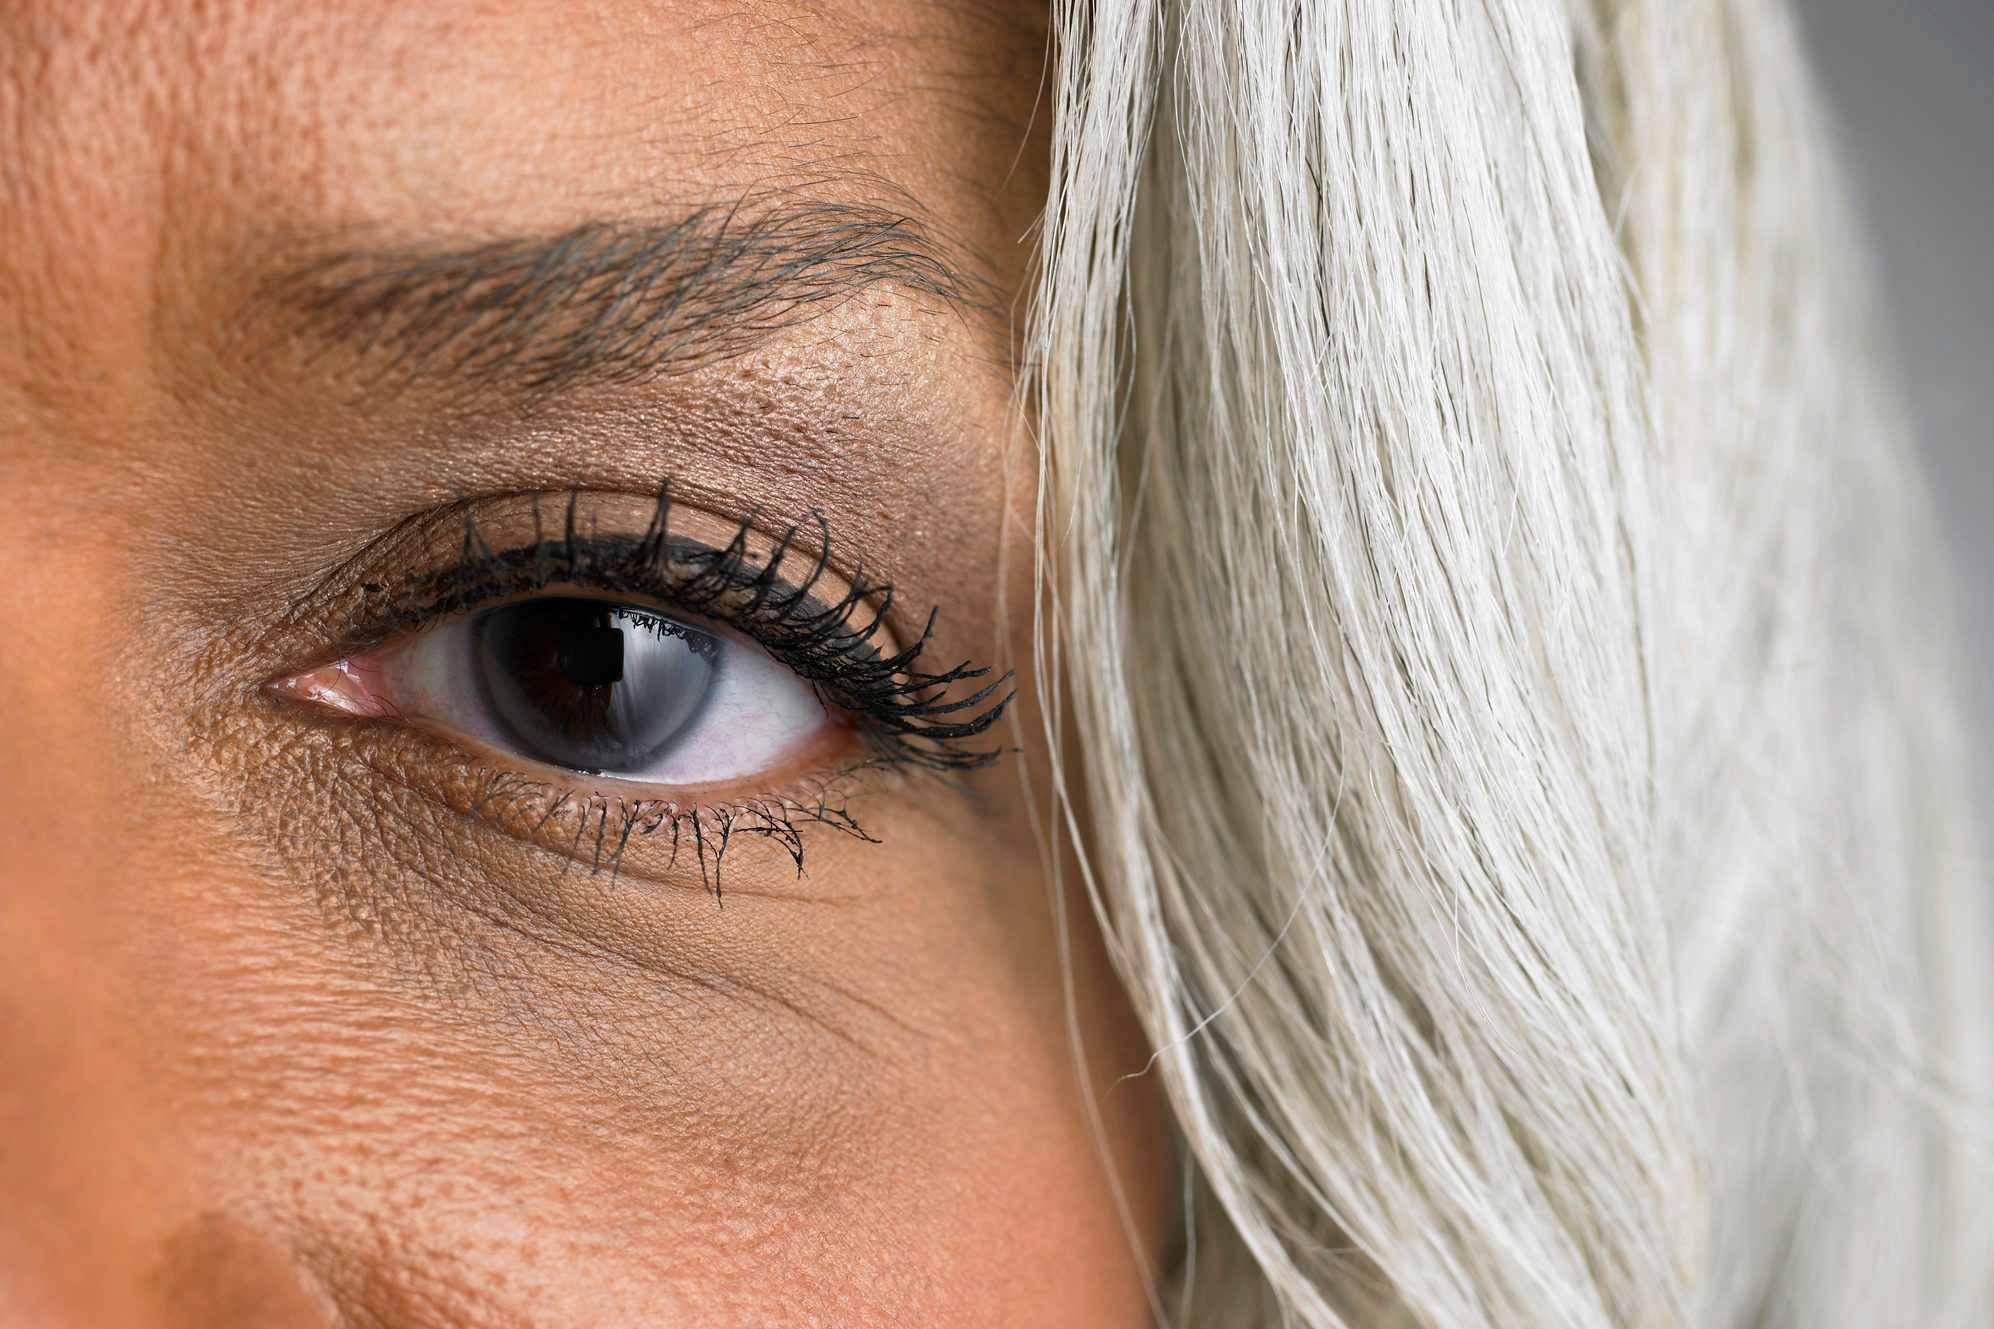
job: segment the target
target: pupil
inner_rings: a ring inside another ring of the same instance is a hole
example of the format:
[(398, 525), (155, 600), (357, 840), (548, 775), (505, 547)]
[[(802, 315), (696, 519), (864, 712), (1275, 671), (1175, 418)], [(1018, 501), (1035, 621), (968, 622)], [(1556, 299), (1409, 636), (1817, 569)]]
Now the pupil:
[(693, 727), (713, 686), (719, 662), (719, 639), (692, 627), (641, 608), (573, 597), (546, 597), (493, 608), (473, 619), (470, 636), (472, 664), (496, 737), (540, 760), (590, 773), (641, 776), (642, 769)]
[(581, 687), (600, 687), (620, 682), (623, 676), (624, 634), (619, 627), (580, 623), (568, 631), (561, 640), (557, 653), (558, 668), (571, 682)]

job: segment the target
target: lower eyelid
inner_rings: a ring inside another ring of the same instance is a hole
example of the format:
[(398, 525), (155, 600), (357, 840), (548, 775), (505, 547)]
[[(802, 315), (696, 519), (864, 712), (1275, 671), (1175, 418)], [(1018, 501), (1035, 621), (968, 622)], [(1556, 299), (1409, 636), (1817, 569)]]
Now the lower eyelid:
[[(896, 765), (860, 750), (825, 747), (764, 790), (748, 794), (695, 790), (648, 792), (641, 786), (553, 769), (526, 769), (509, 759), (477, 752), (428, 729), (399, 725), (341, 738), (341, 746), (371, 775), (451, 812), (477, 821), (494, 834), (626, 881), (713, 890), (721, 857), (730, 845), (772, 840), (781, 861), (802, 874), (806, 835), (833, 833), (873, 841), (850, 807), (860, 796), (880, 792), (905, 776)], [(836, 725), (848, 742), (850, 726)]]

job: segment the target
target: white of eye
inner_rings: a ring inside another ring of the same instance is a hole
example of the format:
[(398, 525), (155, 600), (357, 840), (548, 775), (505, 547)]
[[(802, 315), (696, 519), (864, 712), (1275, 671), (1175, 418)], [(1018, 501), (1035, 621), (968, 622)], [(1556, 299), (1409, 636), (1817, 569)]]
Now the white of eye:
[(470, 738), (493, 750), (606, 778), (655, 786), (700, 786), (743, 780), (780, 764), (821, 734), (832, 721), (810, 685), (750, 641), (724, 629), (693, 625), (641, 606), (580, 596), (542, 595), (446, 620), (381, 653), (367, 674), (385, 710)]

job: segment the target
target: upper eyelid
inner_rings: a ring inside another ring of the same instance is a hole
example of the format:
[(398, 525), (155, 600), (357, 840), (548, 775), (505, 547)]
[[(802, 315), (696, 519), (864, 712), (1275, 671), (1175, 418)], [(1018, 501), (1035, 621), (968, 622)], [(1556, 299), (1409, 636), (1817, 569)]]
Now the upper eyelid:
[[(534, 548), (554, 555), (535, 567), (544, 584), (552, 567), (573, 569), (575, 551), (598, 555), (609, 549), (661, 542), (678, 551), (713, 559), (736, 554), (738, 563), (747, 564), (749, 536), (758, 534), (772, 556), (763, 560), (760, 569), (776, 577), (780, 591), (810, 594), (827, 573), (835, 572), (860, 600), (879, 595), (883, 629), (895, 598), (890, 581), (865, 582), (863, 558), (847, 575), (836, 569), (828, 520), (816, 510), (771, 532), (758, 524), (764, 512), (757, 506), (739, 520), (725, 520), (674, 498), (669, 480), (655, 495), (603, 490), (584, 530), (580, 505), (583, 489), (571, 489), (561, 496), (560, 526), (551, 532), (544, 502), (557, 496), (546, 492), (497, 493), (477, 500), (465, 499), (407, 518), (384, 542), (397, 547), (412, 543), (426, 548), (438, 569), (406, 581), (397, 593), (397, 605), (357, 605), (349, 618), (356, 636), (393, 619), (424, 595), (441, 599), (440, 589), (481, 562), (512, 558)], [(534, 540), (499, 550), (486, 535), (479, 506), (522, 501), (531, 504)], [(604, 499), (650, 504), (650, 518), (642, 533), (616, 532), (604, 535), (596, 527)], [(674, 515), (699, 513), (734, 532), (723, 544), (689, 538), (670, 529)], [(800, 582), (776, 576), (779, 568), (794, 567), (799, 558), (810, 560), (809, 574)], [(816, 552), (798, 555), (796, 537), (807, 529), (816, 531)], [(364, 590), (385, 594), (387, 586), (377, 581), (360, 583)], [(593, 558), (597, 571), (609, 560)]]
[[(394, 592), (392, 602), (359, 606), (350, 630), (354, 641), (373, 645), (426, 624), (559, 587), (570, 587), (601, 596), (629, 595), (654, 600), (667, 612), (709, 617), (733, 627), (732, 617), (703, 613), (731, 592), (750, 597), (735, 609), (746, 612), (774, 606), (800, 618), (829, 622), (841, 613), (867, 604), (866, 586), (831, 602), (814, 595), (810, 580), (798, 584), (776, 576), (748, 583), (735, 579), (702, 587), (691, 578), (674, 583), (667, 577), (628, 576), (621, 558), (636, 550), (628, 536), (579, 536), (569, 548), (590, 554), (587, 565), (546, 559), (545, 542), (489, 552), (440, 572), (421, 577)], [(673, 541), (677, 561), (722, 559), (727, 551), (696, 541)], [(847, 634), (851, 639), (870, 641), (889, 632), (879, 606), (872, 606), (861, 626)], [(890, 596), (890, 588), (879, 588), (881, 596)]]

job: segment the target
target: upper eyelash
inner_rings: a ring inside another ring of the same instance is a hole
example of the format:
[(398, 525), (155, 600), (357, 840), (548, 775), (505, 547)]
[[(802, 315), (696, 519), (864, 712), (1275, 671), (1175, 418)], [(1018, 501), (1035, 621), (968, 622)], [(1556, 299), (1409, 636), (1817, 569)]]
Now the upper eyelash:
[(925, 671), (918, 663), (930, 644), (938, 611), (931, 609), (917, 639), (892, 655), (883, 654), (876, 643), (895, 595), (889, 582), (867, 582), (862, 559), (853, 568), (848, 592), (828, 605), (812, 594), (829, 567), (830, 534), (821, 512), (810, 516), (817, 537), (807, 576), (792, 584), (781, 573), (804, 526), (789, 525), (760, 562), (748, 553), (760, 509), (743, 516), (732, 539), (721, 549), (669, 535), (671, 496), (669, 481), (661, 485), (651, 520), (642, 535), (581, 534), (576, 523), (581, 490), (569, 491), (559, 536), (547, 536), (536, 504), (536, 539), (528, 546), (497, 552), (484, 540), (468, 502), (460, 506), (466, 527), (457, 565), (393, 592), (378, 591), (362, 609), (353, 638), (371, 644), (405, 633), (436, 619), (564, 583), (606, 592), (642, 595), (738, 629), (858, 721), (889, 763), (947, 772), (963, 772), (995, 762), (1006, 749), (974, 741), (995, 726), (1016, 695), (1010, 670), (992, 678), (990, 668), (963, 663), (945, 670)]

